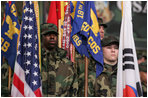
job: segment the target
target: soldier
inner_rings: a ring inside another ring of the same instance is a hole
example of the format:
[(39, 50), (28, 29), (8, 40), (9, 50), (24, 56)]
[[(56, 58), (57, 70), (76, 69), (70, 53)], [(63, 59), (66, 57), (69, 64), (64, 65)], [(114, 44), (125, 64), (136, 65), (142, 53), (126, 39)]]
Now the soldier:
[(101, 39), (101, 41), (104, 37), (104, 33), (105, 35), (104, 29), (107, 28), (107, 25), (103, 23), (103, 19), (102, 18), (98, 18), (99, 27), (100, 31), (99, 30)]
[[(10, 97), (11, 95), (11, 90), (10, 92), (11, 88), (9, 90), (8, 88), (8, 79), (9, 69), (9, 65), (6, 59), (5, 59), (1, 67), (1, 97)], [(11, 78), (11, 84), (10, 84), (11, 86), (12, 82), (13, 73), (12, 71)]]
[(112, 36), (107, 36), (109, 37), (103, 37), (105, 38), (101, 41), (103, 53), (104, 61), (104, 69), (103, 71), (97, 79), (96, 93), (97, 95), (95, 96), (104, 97), (115, 97), (116, 95), (116, 87), (117, 71), (117, 65), (118, 51), (119, 43), (117, 39), (116, 38)]
[[(78, 83), (78, 88), (79, 86), (78, 93), (78, 97), (84, 97), (84, 92), (85, 76), (85, 72), (84, 74), (85, 70), (85, 62), (86, 64), (85, 59), (85, 58), (84, 54), (82, 57), (76, 50), (75, 61), (76, 61), (75, 63), (77, 67)], [(95, 93), (99, 93), (95, 91), (96, 87), (95, 84), (96, 86), (96, 80), (97, 82), (96, 77), (96, 62), (91, 55), (89, 55), (90, 57), (88, 60), (88, 97), (94, 97), (96, 96), (97, 98), (97, 94)], [(101, 41), (104, 37), (104, 28), (107, 28), (107, 25), (103, 23), (103, 22), (102, 18), (98, 18), (99, 25), (100, 31), (100, 33)]]
[[(145, 60), (145, 61), (139, 64), (139, 68), (141, 81), (143, 92), (143, 97), (147, 97), (147, 60)], [(146, 57), (146, 56), (145, 55), (145, 57)]]
[(58, 37), (57, 26), (53, 24), (42, 24), (41, 26), (42, 44), (42, 66), (41, 70), (42, 82), (42, 86), (43, 96), (54, 97), (69, 96), (76, 96), (77, 88), (77, 84), (76, 75), (73, 68), (72, 63), (66, 57), (66, 51), (60, 48), (58, 48)]
[[(77, 67), (78, 82), (78, 91), (77, 96), (80, 97), (84, 97), (84, 91), (85, 77), (85, 62), (86, 64), (85, 60), (85, 56), (83, 55), (82, 57), (76, 50), (75, 63)], [(95, 95), (95, 88), (96, 74), (96, 69), (95, 67), (96, 63), (95, 61), (91, 56), (90, 54), (90, 58), (88, 60), (88, 97), (94, 97)]]
[(145, 62), (147, 59), (147, 57), (143, 55), (144, 56), (140, 56), (138, 60), (138, 64)]

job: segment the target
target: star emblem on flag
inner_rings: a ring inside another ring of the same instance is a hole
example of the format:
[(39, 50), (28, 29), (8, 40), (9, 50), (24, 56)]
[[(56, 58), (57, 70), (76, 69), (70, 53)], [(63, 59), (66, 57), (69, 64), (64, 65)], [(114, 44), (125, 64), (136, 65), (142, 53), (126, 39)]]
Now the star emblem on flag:
[[(15, 89), (16, 87), (19, 91), (12, 92), (12, 96), (18, 96), (22, 95), (24, 96), (31, 97), (32, 96), (37, 97), (41, 96), (41, 82), (40, 69), (39, 64), (40, 66), (39, 59), (39, 42), (38, 37), (36, 17), (34, 7), (34, 3), (27, 1), (26, 0), (26, 4), (24, 7), (25, 12), (23, 15), (24, 18), (22, 18), (23, 20), (21, 32), (20, 39), (19, 41), (20, 45), (18, 46), (17, 59), (15, 65), (15, 69), (16, 69), (14, 74), (14, 79), (12, 88)], [(15, 81), (16, 82), (21, 85), (15, 85)], [(24, 89), (23, 91), (20, 89)], [(24, 90), (28, 90), (27, 92)], [(21, 84), (22, 82), (22, 86)], [(20, 88), (21, 87), (23, 88)], [(17, 94), (18, 93), (20, 94)]]

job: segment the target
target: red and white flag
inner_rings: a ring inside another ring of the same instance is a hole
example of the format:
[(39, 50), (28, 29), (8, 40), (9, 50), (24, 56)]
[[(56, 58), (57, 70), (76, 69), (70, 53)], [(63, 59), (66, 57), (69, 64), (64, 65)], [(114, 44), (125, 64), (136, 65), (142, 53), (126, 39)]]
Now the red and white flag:
[(64, 19), (63, 31), (62, 42), (62, 48), (67, 51), (67, 53), (66, 57), (70, 59), (71, 59), (72, 63), (73, 61), (73, 60), (72, 56), (73, 58), (72, 54), (73, 46), (72, 48), (72, 43), (70, 41), (71, 27), (71, 23), (70, 10), (70, 2), (69, 2), (66, 9)]
[(140, 81), (139, 70), (138, 66), (136, 53), (134, 40), (133, 37), (133, 33), (132, 16), (131, 7), (131, 3), (130, 1), (127, 1), (123, 2), (123, 13), (121, 26), (120, 35), (119, 56), (118, 54), (118, 64), (117, 81), (117, 85), (116, 96), (119, 97), (138, 97), (142, 96), (141, 82)]

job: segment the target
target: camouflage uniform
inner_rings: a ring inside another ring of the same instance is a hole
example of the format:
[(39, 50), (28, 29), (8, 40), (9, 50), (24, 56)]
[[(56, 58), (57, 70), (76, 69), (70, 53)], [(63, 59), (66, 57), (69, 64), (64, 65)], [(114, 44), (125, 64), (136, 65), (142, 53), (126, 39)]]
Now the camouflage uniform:
[[(78, 88), (79, 86), (78, 91), (78, 97), (84, 97), (84, 91), (85, 77), (85, 56), (81, 56), (76, 50), (76, 56), (75, 58), (77, 70), (78, 80)], [(88, 61), (88, 97), (94, 97), (95, 95), (95, 88), (96, 74), (96, 67), (95, 69), (96, 62), (92, 59), (94, 58), (89, 58)]]
[(42, 86), (43, 96), (53, 97), (59, 96), (57, 97), (64, 96), (76, 96), (77, 88), (78, 85), (77, 84), (76, 75), (74, 71), (72, 63), (66, 58), (66, 51), (62, 49), (58, 48), (56, 48), (56, 51), (49, 52), (47, 49), (46, 51), (43, 47), (42, 52), (42, 74), (41, 72), (42, 80)]
[[(139, 64), (139, 70), (140, 72), (144, 72), (147, 73), (147, 61), (144, 62)], [(142, 81), (141, 81), (143, 92), (143, 96), (146, 97), (147, 95), (147, 84), (146, 84)]]
[[(90, 58), (88, 60), (88, 97), (95, 97), (93, 96), (98, 97), (96, 96), (104, 97), (102, 96), (107, 97), (105, 96), (110, 97), (117, 95), (116, 94), (116, 80), (117, 70), (117, 66), (115, 65), (113, 66), (105, 64), (104, 67), (104, 69), (102, 73), (96, 78), (96, 63), (94, 59), (90, 56)], [(85, 81), (84, 79), (85, 75), (84, 77), (85, 71), (85, 57), (80, 55), (80, 53), (79, 55), (77, 51), (76, 53), (76, 61), (78, 77), (78, 82), (79, 86), (78, 93), (79, 98), (80, 96), (84, 96), (84, 85)], [(103, 41), (103, 44), (102, 42), (100, 43), (104, 45), (102, 46), (105, 46), (111, 44), (111, 43), (119, 45), (119, 43), (117, 39), (113, 37), (109, 37), (111, 36), (107, 37), (110, 39)]]
[(147, 61), (144, 62), (139, 64), (139, 70), (147, 73)]
[(104, 70), (103, 71), (97, 79), (96, 91), (98, 92), (96, 96), (103, 97), (115, 97), (116, 95), (116, 86), (117, 72), (117, 65), (112, 66), (114, 65), (112, 65), (104, 64)]
[[(8, 90), (8, 78), (9, 70), (9, 66), (7, 62), (4, 62), (1, 67), (1, 96), (4, 97), (10, 97), (11, 96), (11, 92), (12, 91)], [(12, 77), (11, 79), (11, 85), (12, 83)], [(11, 78), (13, 75), (14, 74), (11, 74)]]
[[(116, 87), (117, 71), (117, 64), (113, 65), (105, 64), (104, 62), (104, 69), (102, 73), (98, 76), (96, 85), (96, 89), (97, 93), (96, 93), (97, 95), (95, 96), (104, 97), (115, 97), (116, 95)], [(102, 47), (108, 46), (112, 44), (114, 44), (118, 46), (119, 44), (118, 39), (112, 36), (106, 36), (108, 37), (104, 37), (102, 41), (101, 39), (101, 43)]]

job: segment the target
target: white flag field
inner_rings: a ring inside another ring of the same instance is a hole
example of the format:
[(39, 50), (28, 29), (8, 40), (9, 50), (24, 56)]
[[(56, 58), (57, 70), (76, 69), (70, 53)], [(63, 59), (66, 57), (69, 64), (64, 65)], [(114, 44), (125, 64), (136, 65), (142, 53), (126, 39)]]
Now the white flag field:
[(117, 85), (116, 96), (119, 97), (138, 97), (143, 96), (142, 93), (141, 83), (140, 81), (139, 70), (138, 65), (136, 52), (135, 47), (135, 45), (133, 37), (133, 32), (132, 17), (131, 2), (129, 1), (124, 1), (123, 4), (123, 11), (121, 27), (120, 32), (120, 43), (119, 47), (118, 64), (117, 81)]

